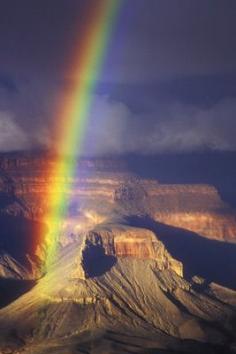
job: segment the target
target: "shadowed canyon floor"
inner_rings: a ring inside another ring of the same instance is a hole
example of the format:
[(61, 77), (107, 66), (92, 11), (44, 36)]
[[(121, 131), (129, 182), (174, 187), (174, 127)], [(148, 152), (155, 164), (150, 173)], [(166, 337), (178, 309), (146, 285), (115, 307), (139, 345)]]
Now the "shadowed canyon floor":
[[(49, 178), (45, 172), (54, 162), (53, 158), (6, 156), (1, 159), (0, 198), (0, 353), (69, 354), (77, 353), (100, 354), (138, 353), (143, 354), (166, 353), (236, 353), (236, 212), (220, 196), (216, 188), (208, 184), (163, 184), (154, 179), (143, 178), (128, 171), (124, 163), (111, 160), (82, 160), (78, 168), (80, 174), (72, 181), (68, 181), (65, 176), (53, 176), (55, 189), (49, 191)], [(61, 225), (58, 257), (45, 275), (40, 272), (46, 250), (42, 238), (50, 226), (44, 223), (48, 207), (46, 195), (57, 192), (62, 183), (71, 183), (72, 190), (68, 215)]]

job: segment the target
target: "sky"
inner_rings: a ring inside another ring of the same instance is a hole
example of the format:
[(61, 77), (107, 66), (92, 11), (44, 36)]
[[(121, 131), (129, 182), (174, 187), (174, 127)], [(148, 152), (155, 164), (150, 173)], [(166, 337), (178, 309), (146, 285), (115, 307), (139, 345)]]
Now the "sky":
[[(104, 65), (95, 90), (83, 148), (83, 155), (123, 154), (129, 153), (152, 154), (167, 152), (186, 152), (212, 150), (229, 151), (236, 150), (236, 20), (236, 0), (122, 0), (122, 8), (108, 48), (106, 53)], [(63, 99), (66, 88), (75, 78), (70, 76), (67, 69), (79, 34), (86, 26), (85, 6), (94, 6), (95, 0), (75, 0), (3, 0), (0, 5), (0, 151), (42, 148), (59, 148), (53, 136), (53, 127), (56, 121), (55, 113), (59, 102)]]

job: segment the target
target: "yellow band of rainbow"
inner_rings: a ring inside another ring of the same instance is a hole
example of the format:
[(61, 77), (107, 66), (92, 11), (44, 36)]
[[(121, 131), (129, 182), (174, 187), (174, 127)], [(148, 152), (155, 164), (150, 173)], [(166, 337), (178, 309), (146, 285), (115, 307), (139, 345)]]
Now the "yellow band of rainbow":
[[(56, 141), (61, 151), (66, 154), (57, 159), (54, 169), (48, 173), (54, 176), (65, 177), (70, 181), (75, 174), (77, 163), (77, 159), (81, 152), (82, 144), (89, 115), (94, 91), (101, 71), (109, 41), (118, 15), (122, 0), (94, 0), (88, 17), (86, 23), (85, 30), (79, 34), (80, 38), (79, 44), (74, 55), (72, 67), (69, 74), (73, 79), (73, 84), (63, 103), (55, 123), (56, 127)], [(57, 249), (61, 222), (65, 216), (67, 211), (69, 200), (69, 194), (70, 184), (62, 183), (60, 190), (54, 191), (54, 181), (52, 178), (49, 195), (49, 211), (46, 219), (49, 226), (49, 231), (44, 240), (46, 247), (46, 259), (44, 271), (47, 271), (49, 267), (55, 260)], [(70, 156), (69, 159), (64, 156)]]

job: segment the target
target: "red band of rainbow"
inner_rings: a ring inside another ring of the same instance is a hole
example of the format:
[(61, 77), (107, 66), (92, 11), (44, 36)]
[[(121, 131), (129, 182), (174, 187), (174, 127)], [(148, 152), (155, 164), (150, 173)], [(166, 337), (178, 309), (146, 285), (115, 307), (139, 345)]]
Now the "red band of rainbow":
[[(56, 121), (56, 139), (61, 151), (71, 158), (60, 157), (50, 173), (55, 176), (65, 176), (70, 181), (75, 174), (78, 156), (80, 155), (84, 135), (94, 92), (101, 71), (109, 41), (118, 15), (122, 0), (95, 0), (88, 16), (84, 32), (80, 33), (80, 41), (74, 57), (70, 75), (73, 79), (74, 83), (66, 96)], [(49, 231), (45, 238), (46, 250), (46, 255), (45, 272), (55, 260), (57, 249), (61, 222), (65, 216), (67, 211), (69, 200), (69, 184), (62, 184), (60, 190), (54, 191), (54, 182), (52, 178), (49, 196), (49, 211), (46, 220), (49, 227)]]

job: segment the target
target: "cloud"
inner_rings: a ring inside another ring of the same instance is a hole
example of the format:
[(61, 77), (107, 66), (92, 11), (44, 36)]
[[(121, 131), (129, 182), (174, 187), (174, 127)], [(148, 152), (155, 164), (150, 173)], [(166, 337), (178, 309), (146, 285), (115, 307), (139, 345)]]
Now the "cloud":
[(0, 151), (5, 151), (20, 150), (29, 148), (30, 144), (29, 145), (29, 140), (27, 134), (16, 122), (11, 114), (7, 112), (0, 112)]
[(176, 78), (184, 76), (203, 75), (218, 75), (235, 73), (235, 62), (236, 56), (234, 35), (235, 31), (235, 2), (230, 1), (222, 7), (222, 0), (216, 0), (213, 13), (210, 0), (170, 2), (163, 0), (131, 0), (126, 3), (125, 12), (122, 18), (122, 30), (118, 27), (115, 39), (113, 43), (105, 70), (105, 79), (120, 82), (152, 82), (156, 80), (163, 80)]
[(152, 137), (156, 137), (150, 145), (150, 150), (157, 151), (175, 151), (179, 152), (186, 151), (186, 152), (205, 149), (218, 150), (236, 150), (236, 144), (235, 140), (236, 124), (235, 120), (236, 112), (236, 100), (225, 100), (210, 107), (200, 108), (198, 106), (175, 103), (164, 109), (163, 113), (163, 117), (155, 126)]
[(88, 155), (115, 154), (120, 153), (134, 153), (149, 154), (165, 152), (188, 152), (206, 149), (217, 150), (236, 150), (236, 142), (235, 138), (236, 126), (236, 99), (224, 100), (209, 107), (202, 107), (175, 102), (156, 105), (152, 112), (137, 114), (133, 113), (124, 103), (112, 101), (106, 96), (96, 96), (94, 105), (92, 110), (86, 135), (83, 154)]
[[(214, 0), (214, 12), (212, 8), (212, 0), (173, 1), (159, 0), (130, 0), (125, 1), (107, 52), (102, 81), (121, 82), (148, 82), (159, 79), (166, 79), (189, 75), (231, 74), (236, 72), (235, 34), (236, 30), (235, 14), (236, 4), (234, 0), (225, 1), (219, 0)], [(83, 28), (86, 17), (83, 12), (84, 4), (90, 1), (74, 0), (69, 1), (61, 0), (41, 1), (36, 4), (30, 0), (24, 0), (24, 7), (21, 1), (14, 1), (14, 7), (11, 1), (5, 1), (1, 8), (0, 17), (1, 29), (0, 34), (1, 70), (16, 73), (18, 77), (31, 77), (36, 73), (47, 78), (57, 78), (65, 75), (65, 62), (70, 62), (70, 56), (77, 43), (76, 33)]]
[[(201, 107), (197, 104), (187, 104), (176, 101), (152, 104), (152, 110), (139, 113), (133, 112), (125, 103), (114, 100), (105, 95), (95, 95), (89, 117), (82, 147), (82, 151), (74, 152), (87, 156), (96, 156), (132, 153), (149, 154), (168, 152), (176, 153), (198, 151), (209, 149), (221, 151), (236, 151), (236, 142), (235, 138), (236, 130), (236, 99), (225, 99), (210, 106)], [(53, 130), (49, 130), (48, 126), (43, 122), (34, 129), (20, 126), (12, 114), (8, 112), (0, 112), (0, 151), (8, 151), (44, 147), (53, 148), (60, 151), (60, 147), (53, 138)]]
[(83, 149), (83, 153), (91, 155), (95, 154), (96, 155), (106, 154), (110, 152), (113, 153), (123, 153), (123, 143), (122, 145), (123, 136), (126, 135), (126, 129), (127, 123), (132, 117), (131, 113), (127, 106), (123, 103), (112, 100), (110, 100), (108, 96), (100, 96), (98, 95), (94, 97), (91, 112), (88, 121), (88, 125)]

